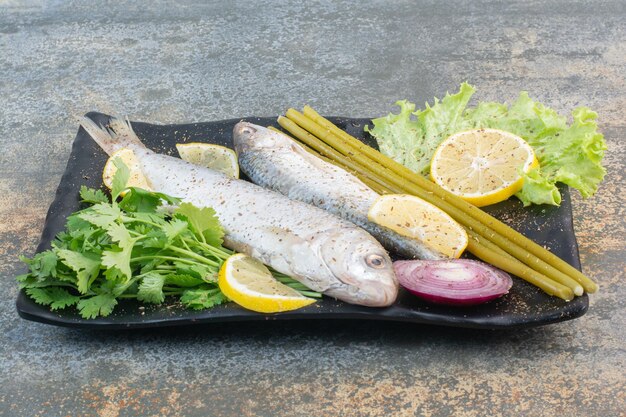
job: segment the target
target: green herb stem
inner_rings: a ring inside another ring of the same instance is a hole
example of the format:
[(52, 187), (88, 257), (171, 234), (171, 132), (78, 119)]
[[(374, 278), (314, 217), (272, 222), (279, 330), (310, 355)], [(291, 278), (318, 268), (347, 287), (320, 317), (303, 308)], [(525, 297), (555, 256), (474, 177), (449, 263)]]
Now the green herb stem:
[(210, 266), (219, 267), (221, 266), (221, 264), (210, 260), (194, 252), (176, 247), (171, 246), (166, 249), (188, 256), (187, 257), (197, 260), (199, 262)]
[(225, 248), (219, 248), (210, 245), (206, 243), (191, 239), (183, 237), (181, 240), (187, 243), (190, 243), (198, 246), (207, 252), (211, 253), (224, 260), (231, 256), (234, 252), (229, 250)]
[(196, 263), (196, 261), (180, 257), (167, 256), (163, 255), (147, 255), (131, 258), (130, 261), (131, 263), (135, 262), (150, 261), (156, 259), (167, 260), (175, 262), (182, 262), (187, 264), (191, 264), (191, 265)]

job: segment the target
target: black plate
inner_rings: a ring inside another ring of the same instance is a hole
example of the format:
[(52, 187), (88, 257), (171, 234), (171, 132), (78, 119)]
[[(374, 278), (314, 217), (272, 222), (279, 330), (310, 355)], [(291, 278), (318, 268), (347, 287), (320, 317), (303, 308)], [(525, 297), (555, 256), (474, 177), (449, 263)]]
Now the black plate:
[[(588, 299), (586, 295), (569, 302), (548, 295), (520, 279), (516, 279), (513, 287), (507, 296), (480, 306), (462, 308), (430, 305), (403, 291), (394, 305), (387, 308), (370, 308), (350, 305), (327, 297), (311, 306), (296, 311), (270, 315), (251, 312), (238, 307), (233, 303), (202, 311), (186, 310), (172, 302), (157, 306), (142, 306), (135, 302), (121, 301), (109, 317), (90, 320), (82, 319), (72, 308), (59, 312), (52, 312), (46, 307), (38, 305), (22, 292), (18, 295), (17, 309), (21, 317), (29, 320), (64, 326), (87, 328), (131, 328), (169, 326), (211, 322), (292, 319), (358, 319), (399, 321), (464, 327), (493, 329), (544, 325), (580, 317), (588, 310)], [(560, 207), (543, 206), (523, 209), (517, 200), (506, 201), (485, 209), (490, 213), (546, 247), (575, 267), (580, 268), (577, 245), (573, 229), (570, 197), (567, 188), (562, 187), (563, 202)], [(47, 216), (38, 251), (46, 250), (54, 236), (63, 229), (66, 217), (79, 208), (78, 192), (81, 185), (102, 187), (101, 172), (107, 157), (81, 127), (76, 136), (68, 163)], [(232, 128), (240, 119), (222, 121), (179, 125), (162, 126), (143, 123), (132, 123), (138, 135), (148, 147), (158, 152), (176, 155), (175, 144), (185, 142), (210, 142), (232, 147)], [(370, 145), (374, 145), (374, 141), (362, 131), (369, 119), (329, 118), (337, 125)], [(275, 118), (248, 117), (246, 121), (263, 125), (275, 125)], [(87, 116), (104, 124), (110, 116), (90, 112)]]

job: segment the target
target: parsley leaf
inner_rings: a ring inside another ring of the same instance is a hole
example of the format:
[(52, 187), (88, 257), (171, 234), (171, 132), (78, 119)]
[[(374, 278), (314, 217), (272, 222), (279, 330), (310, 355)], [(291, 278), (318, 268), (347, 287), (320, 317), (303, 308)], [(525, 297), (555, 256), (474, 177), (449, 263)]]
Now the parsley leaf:
[(131, 252), (134, 246), (127, 246), (123, 248), (116, 245), (113, 245), (111, 250), (103, 251), (101, 261), (102, 265), (108, 268), (117, 268), (127, 279), (131, 279), (132, 273), (130, 265)]
[(85, 254), (64, 249), (59, 249), (57, 253), (63, 263), (73, 270), (77, 275), (77, 284), (79, 292), (85, 294), (89, 291), (90, 285), (92, 281), (98, 273), (100, 266), (100, 260), (90, 254)]
[(181, 287), (197, 287), (205, 282), (201, 279), (190, 275), (180, 274), (170, 274), (165, 277), (165, 284), (170, 285)]
[(114, 242), (118, 243), (119, 247), (123, 248), (132, 247), (136, 241), (130, 235), (129, 231), (127, 229), (123, 224), (113, 223), (106, 228), (107, 232)]
[(78, 214), (78, 217), (96, 226), (104, 228), (117, 220), (121, 217), (121, 212), (117, 204), (98, 203), (89, 208), (82, 211)]
[(48, 288), (30, 288), (26, 289), (26, 293), (38, 303), (38, 304), (49, 305), (52, 310), (64, 309), (69, 306), (74, 305), (81, 299), (79, 297), (71, 294), (66, 290), (60, 287), (52, 287)]
[(196, 310), (210, 308), (228, 301), (227, 297), (217, 288), (205, 289), (207, 288), (201, 288), (199, 289), (189, 289), (184, 292), (180, 299), (181, 303), (187, 307)]
[(180, 199), (169, 196), (165, 194), (154, 192), (139, 188), (134, 187), (130, 187), (119, 204), (119, 205), (124, 211), (132, 213), (153, 213), (164, 201), (170, 204), (176, 205), (180, 203)]
[(77, 303), (81, 298), (71, 294), (66, 290), (60, 287), (51, 287), (49, 288), (29, 288), (25, 291), (37, 304), (49, 305), (51, 310), (59, 310)]
[[(48, 278), (42, 280), (36, 278), (31, 274), (23, 274), (16, 277), (20, 289), (35, 288), (41, 288), (62, 285), (66, 285), (61, 280), (48, 277)], [(72, 276), (70, 280), (74, 282), (76, 279)], [(64, 281), (70, 281), (66, 276)]]
[(136, 223), (145, 223), (145, 226), (149, 228), (159, 227), (160, 229), (163, 225), (168, 222), (164, 219), (164, 215), (160, 215), (155, 213), (133, 213), (131, 219), (136, 220)]
[(186, 221), (176, 218), (162, 226), (162, 229), (167, 237), (168, 241), (171, 243), (181, 234), (188, 228), (188, 224)]
[(67, 232), (71, 235), (74, 233), (83, 231), (91, 226), (91, 223), (80, 217), (81, 211), (71, 215), (67, 218), (66, 227)]
[(83, 202), (95, 204), (98, 203), (109, 203), (109, 200), (102, 190), (89, 188), (83, 185), (80, 189), (80, 193), (81, 201)]
[(26, 288), (26, 293), (38, 304), (46, 305), (50, 305), (54, 300), (45, 288)]
[(224, 233), (217, 218), (215, 210), (207, 207), (199, 208), (189, 203), (182, 203), (175, 211), (175, 216), (187, 220), (193, 231), (200, 240), (213, 246), (220, 246), (223, 242), (223, 237)]
[[(104, 274), (106, 281), (102, 286), (109, 284), (114, 285), (114, 286), (120, 283), (126, 283), (127, 281), (125, 274), (120, 270), (116, 267), (112, 267), (107, 269)], [(115, 290), (110, 292), (115, 293)], [(107, 287), (110, 289), (113, 287)]]
[(113, 201), (117, 200), (118, 196), (125, 190), (130, 177), (130, 170), (126, 164), (118, 157), (113, 160), (114, 165), (117, 169), (113, 177), (112, 182), (111, 193)]
[(138, 300), (150, 303), (159, 304), (163, 302), (165, 298), (163, 291), (163, 287), (165, 280), (165, 276), (151, 272), (145, 275), (144, 275), (139, 286), (137, 297)]
[(145, 234), (145, 239), (142, 239), (141, 244), (144, 248), (164, 248), (168, 245), (169, 241), (167, 237), (163, 231), (159, 229), (154, 229), (149, 231), (149, 232)]
[(47, 250), (37, 254), (31, 259), (24, 257), (20, 257), (20, 260), (28, 264), (34, 277), (41, 279), (48, 277), (56, 277), (57, 273), (56, 269), (57, 267), (58, 258), (55, 252), (51, 250)]
[(117, 301), (113, 295), (109, 294), (101, 294), (89, 298), (83, 299), (78, 302), (77, 307), (83, 318), (92, 319), (101, 316), (105, 317), (109, 315), (117, 304)]
[(175, 262), (174, 264), (176, 267), (176, 273), (180, 275), (188, 275), (206, 282), (217, 282), (217, 274), (215, 270), (210, 268), (206, 265), (198, 264), (193, 264), (191, 265), (179, 262)]

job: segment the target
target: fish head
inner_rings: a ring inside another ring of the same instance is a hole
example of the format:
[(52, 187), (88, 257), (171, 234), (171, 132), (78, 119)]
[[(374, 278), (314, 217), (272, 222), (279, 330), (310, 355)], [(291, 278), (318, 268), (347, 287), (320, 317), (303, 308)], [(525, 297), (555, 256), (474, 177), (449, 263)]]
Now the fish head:
[(256, 150), (260, 151), (275, 150), (291, 150), (296, 143), (286, 135), (261, 126), (246, 122), (240, 121), (235, 126), (233, 130), (233, 141), (235, 149), (238, 155)]
[(382, 246), (373, 238), (357, 228), (349, 229), (342, 228), (332, 232), (320, 246), (320, 253), (322, 260), (332, 275), (338, 282), (330, 287), (326, 294), (351, 303), (375, 307), (382, 307), (391, 305), (396, 299), (398, 292), (398, 282), (389, 256)]

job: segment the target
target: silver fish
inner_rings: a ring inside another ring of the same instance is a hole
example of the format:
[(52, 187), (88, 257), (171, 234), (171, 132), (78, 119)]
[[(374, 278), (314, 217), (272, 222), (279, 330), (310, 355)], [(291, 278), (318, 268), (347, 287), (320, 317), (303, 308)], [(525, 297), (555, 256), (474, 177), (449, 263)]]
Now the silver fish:
[(156, 153), (148, 149), (141, 143), (128, 122), (113, 117), (106, 128), (96, 125), (91, 119), (83, 118), (80, 124), (109, 155), (122, 147), (132, 149), (152, 190), (178, 197), (199, 207), (213, 207), (225, 231), (225, 246), (258, 259), (277, 270), (294, 278), (314, 290), (350, 303), (371, 306), (389, 306), (397, 297), (398, 285), (389, 256), (381, 245), (364, 230), (327, 212), (307, 204), (289, 199), (282, 195), (246, 181), (230, 178), (219, 172), (195, 165), (174, 157)]
[(417, 240), (402, 236), (391, 230), (380, 226), (368, 220), (367, 213), (379, 195), (350, 173), (311, 154), (289, 137), (281, 133), (256, 125), (240, 121), (234, 128), (233, 139), (241, 170), (257, 184), (283, 194), (291, 199), (298, 200), (321, 208), (339, 216), (367, 230), (389, 250), (405, 257), (434, 260), (446, 257)]

